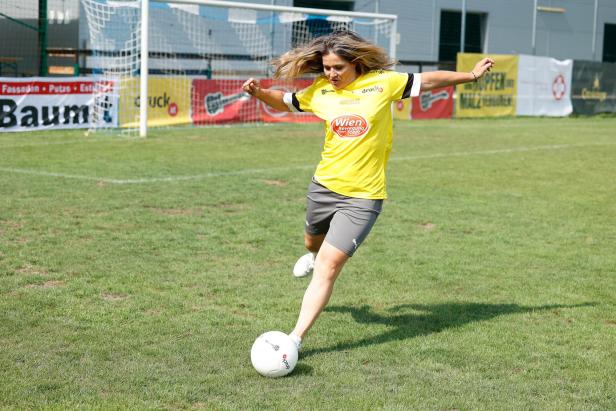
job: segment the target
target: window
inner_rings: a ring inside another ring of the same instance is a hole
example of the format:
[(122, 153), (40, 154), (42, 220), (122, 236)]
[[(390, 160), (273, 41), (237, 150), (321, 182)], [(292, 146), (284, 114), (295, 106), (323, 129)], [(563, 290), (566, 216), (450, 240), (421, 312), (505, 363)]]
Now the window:
[(604, 36), (603, 51), (603, 62), (616, 62), (616, 24), (605, 24)]
[(330, 1), (308, 0), (294, 0), (293, 5), (295, 7), (315, 8), (335, 10), (350, 11), (354, 11), (354, 1)]
[[(441, 14), (439, 49), (439, 61), (456, 61), (456, 55), (460, 50), (460, 37), (462, 18), (462, 13), (459, 11), (442, 11)], [(480, 13), (472, 13), (466, 12), (465, 40), (465, 52), (481, 53), (483, 50), (484, 27), (486, 18), (486, 14)]]

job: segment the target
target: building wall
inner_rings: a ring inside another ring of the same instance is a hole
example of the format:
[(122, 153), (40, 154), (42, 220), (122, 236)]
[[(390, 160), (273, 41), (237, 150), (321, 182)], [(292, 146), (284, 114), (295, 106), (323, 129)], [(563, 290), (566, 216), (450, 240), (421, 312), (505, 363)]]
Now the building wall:
[[(598, 10), (596, 43), (594, 56), (592, 49), (595, 0), (538, 0), (538, 5), (564, 8), (566, 13), (557, 13), (537, 12), (535, 55), (553, 57), (559, 59), (601, 60), (603, 45), (603, 34), (605, 22), (616, 24), (616, 0), (598, 0)], [(437, 61), (438, 57), (441, 10), (461, 11), (462, 0), (378, 0), (379, 12), (398, 15), (398, 31), (400, 35), (397, 58), (402, 60)], [(506, 54), (533, 54), (532, 42), (533, 12), (534, 0), (466, 0), (467, 12), (487, 13), (487, 21), (484, 46), (487, 53)], [(369, 1), (355, 0), (355, 11), (374, 12), (377, 1)], [(292, 5), (294, 0), (275, 0), (277, 5)], [(271, 4), (270, 0), (255, 1), (256, 3)]]
[[(594, 56), (592, 48), (595, 0), (539, 0), (538, 5), (564, 8), (566, 13), (537, 12), (535, 55), (562, 59), (570, 58), (588, 60), (601, 60), (603, 45), (603, 32), (605, 23), (616, 23), (616, 0), (598, 0), (598, 11), (596, 43)], [(440, 29), (440, 10), (450, 10), (461, 11), (462, 0), (408, 0), (404, 2), (396, 0), (380, 0), (379, 7), (381, 12), (399, 15), (399, 31), (401, 40), (398, 50), (398, 59), (436, 61), (438, 57), (438, 41)], [(488, 53), (505, 54), (533, 54), (532, 42), (533, 14), (534, 0), (466, 0), (468, 12), (487, 13), (487, 18), (484, 51)], [(374, 10), (374, 4), (367, 4), (362, 11)]]

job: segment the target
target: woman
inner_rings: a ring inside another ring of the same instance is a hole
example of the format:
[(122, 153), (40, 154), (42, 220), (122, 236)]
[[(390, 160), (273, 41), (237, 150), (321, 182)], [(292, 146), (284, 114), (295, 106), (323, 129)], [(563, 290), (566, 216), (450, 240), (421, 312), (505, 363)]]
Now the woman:
[(276, 78), (292, 79), (310, 73), (320, 74), (309, 87), (296, 93), (290, 93), (262, 88), (258, 80), (251, 78), (243, 84), (243, 90), (279, 111), (309, 111), (326, 121), (326, 137), (321, 159), (308, 190), (305, 235), (305, 245), (309, 252), (298, 260), (293, 271), (296, 278), (314, 273), (303, 298), (298, 320), (290, 336), (300, 349), (302, 340), (329, 300), (335, 281), (344, 265), (366, 237), (380, 213), (383, 201), (386, 197), (385, 182), (386, 165), (392, 145), (392, 101), (419, 95), (422, 91), (479, 80), (493, 65), (494, 61), (488, 57), (479, 61), (471, 72), (436, 71), (417, 74), (400, 73), (387, 70), (394, 65), (381, 48), (348, 31), (339, 31), (317, 38), (306, 45), (287, 52), (274, 62)]

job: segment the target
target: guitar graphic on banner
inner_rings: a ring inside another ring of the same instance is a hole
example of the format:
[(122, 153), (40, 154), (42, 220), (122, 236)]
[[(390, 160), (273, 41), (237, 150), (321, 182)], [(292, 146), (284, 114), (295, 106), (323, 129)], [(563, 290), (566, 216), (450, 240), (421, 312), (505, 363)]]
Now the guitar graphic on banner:
[(434, 94), (431, 92), (422, 93), (420, 97), (420, 106), (422, 111), (426, 111), (430, 109), (435, 102), (441, 100), (447, 100), (449, 97), (449, 93), (445, 90), (439, 92)]
[(225, 107), (226, 106), (236, 101), (249, 99), (250, 95), (246, 92), (242, 92), (226, 96), (221, 92), (214, 92), (216, 93), (207, 94), (204, 99), (205, 106), (207, 114), (211, 116), (215, 116), (223, 112)]

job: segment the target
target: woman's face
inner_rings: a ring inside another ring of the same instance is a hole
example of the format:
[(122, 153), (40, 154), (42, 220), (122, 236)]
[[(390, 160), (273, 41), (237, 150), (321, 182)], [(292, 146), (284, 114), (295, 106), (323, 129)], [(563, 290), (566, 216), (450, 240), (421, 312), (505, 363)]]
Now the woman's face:
[(341, 89), (345, 87), (355, 80), (358, 75), (356, 71), (356, 64), (351, 63), (334, 53), (331, 52), (322, 56), (322, 60), (325, 76), (335, 89)]

